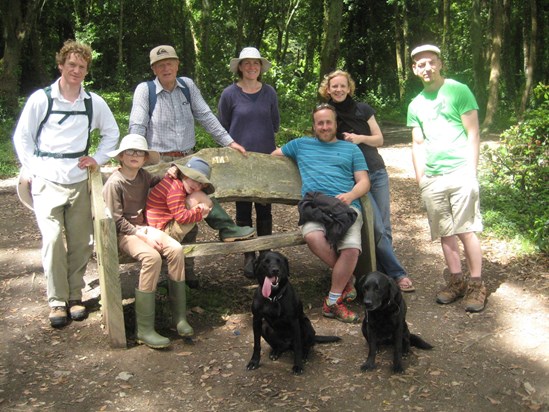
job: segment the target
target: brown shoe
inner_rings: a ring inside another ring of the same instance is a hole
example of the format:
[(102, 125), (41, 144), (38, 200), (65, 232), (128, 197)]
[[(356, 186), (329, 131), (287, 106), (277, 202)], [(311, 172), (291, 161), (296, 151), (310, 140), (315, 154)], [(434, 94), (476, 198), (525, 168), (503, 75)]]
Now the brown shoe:
[(486, 299), (487, 293), (485, 285), (481, 279), (476, 280), (469, 280), (467, 290), (465, 296), (463, 300), (465, 311), (470, 312), (479, 312), (483, 310), (485, 306)]
[(50, 308), (49, 319), (50, 323), (52, 327), (57, 328), (65, 326), (67, 323), (67, 315), (66, 308), (63, 306), (55, 306)]
[(451, 274), (448, 282), (446, 286), (441, 290), (437, 293), (436, 298), (437, 303), (443, 304), (447, 304), (451, 303), (460, 298), (464, 296), (467, 290), (467, 282), (466, 278), (462, 275)]
[(70, 301), (69, 302), (69, 310), (70, 316), (72, 320), (79, 321), (84, 320), (87, 316), (87, 312), (85, 307), (80, 300), (72, 300)]

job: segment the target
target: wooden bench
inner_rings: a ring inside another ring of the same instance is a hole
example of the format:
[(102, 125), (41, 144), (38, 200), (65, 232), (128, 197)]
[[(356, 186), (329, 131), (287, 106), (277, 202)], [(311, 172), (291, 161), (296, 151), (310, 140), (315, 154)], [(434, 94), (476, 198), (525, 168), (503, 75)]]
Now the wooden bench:
[[(231, 149), (223, 148), (202, 149), (192, 156), (199, 156), (208, 162), (212, 168), (211, 180), (216, 188), (214, 195), (221, 202), (246, 201), (297, 205), (301, 197), (301, 180), (298, 168), (292, 160), (263, 154), (251, 153), (246, 157)], [(104, 169), (103, 173), (97, 171), (90, 174), (90, 183), (94, 221), (94, 230), (101, 295), (102, 312), (111, 347), (126, 347), (126, 343), (119, 273), (119, 259), (115, 226), (109, 211), (106, 207), (102, 196), (103, 182), (108, 174)], [(239, 253), (268, 249), (274, 249), (305, 244), (300, 232), (297, 227), (295, 231), (274, 234), (236, 242), (201, 242), (184, 245), (185, 257), (192, 257)], [(359, 276), (376, 269), (372, 209), (368, 197), (364, 196), (361, 200), (363, 208), (364, 225), (362, 231), (363, 252), (360, 257), (355, 274)], [(153, 174), (163, 175), (170, 164), (163, 164), (146, 167)], [(187, 158), (182, 158), (176, 162), (184, 164)]]

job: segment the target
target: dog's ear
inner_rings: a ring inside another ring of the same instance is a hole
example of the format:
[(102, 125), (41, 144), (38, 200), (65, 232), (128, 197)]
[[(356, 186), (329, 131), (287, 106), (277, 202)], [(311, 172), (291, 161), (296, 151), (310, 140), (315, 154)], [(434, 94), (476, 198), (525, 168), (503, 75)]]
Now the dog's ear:
[(363, 275), (358, 278), (356, 282), (357, 288), (358, 290), (362, 291), (363, 294), (364, 292), (366, 281), (370, 273), (372, 273), (373, 272), (369, 272), (368, 274)]
[(281, 255), (283, 259), (283, 264), (286, 271), (287, 278), (288, 277), (290, 277), (289, 263), (288, 259), (285, 255)]
[(390, 300), (389, 304), (393, 302), (398, 303), (398, 299), (397, 298), (400, 293), (400, 290), (398, 285), (394, 279), (388, 278), (388, 281), (390, 289), (389, 294), (390, 292)]
[(253, 261), (253, 267), (254, 277), (255, 275), (256, 277), (260, 270), (260, 267), (262, 263), (261, 255), (257, 256), (254, 256)]

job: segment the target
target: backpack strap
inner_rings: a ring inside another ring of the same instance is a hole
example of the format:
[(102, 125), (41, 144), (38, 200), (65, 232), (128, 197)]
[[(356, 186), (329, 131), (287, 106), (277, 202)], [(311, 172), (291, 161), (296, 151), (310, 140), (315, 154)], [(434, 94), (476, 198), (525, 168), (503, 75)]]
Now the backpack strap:
[[(157, 99), (156, 88), (156, 84), (155, 86), (154, 80), (148, 80), (147, 83), (149, 95), (148, 94), (149, 104), (149, 118), (151, 117), (155, 107)], [(176, 79), (180, 86), (179, 88), (183, 93), (189, 105), (191, 105), (191, 100), (190, 91), (186, 83), (183, 78), (184, 77), (180, 77)]]
[[(43, 89), (47, 97), (48, 107), (44, 118), (38, 128), (35, 143), (35, 148), (34, 155), (41, 157), (66, 158), (78, 158), (82, 156), (88, 155), (91, 144), (91, 126), (93, 115), (93, 104), (91, 94), (86, 91), (86, 94), (90, 97), (84, 99), (85, 111), (70, 111), (52, 110), (53, 104), (53, 100), (51, 96), (51, 85)], [(59, 120), (58, 124), (62, 124), (70, 115), (86, 115), (88, 118), (88, 137), (86, 147), (84, 151), (73, 153), (60, 153), (44, 152), (39, 149), (39, 137), (44, 125), (52, 113), (57, 114), (63, 114), (64, 116)]]

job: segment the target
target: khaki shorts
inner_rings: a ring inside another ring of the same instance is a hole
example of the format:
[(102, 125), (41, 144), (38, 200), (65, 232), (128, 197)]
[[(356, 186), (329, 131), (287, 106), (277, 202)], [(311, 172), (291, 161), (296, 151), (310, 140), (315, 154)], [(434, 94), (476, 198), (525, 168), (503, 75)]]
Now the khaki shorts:
[(451, 173), (434, 176), (423, 176), (420, 181), (419, 186), (421, 193), (421, 198), (426, 208), (431, 232), (431, 239), (435, 240), (441, 237), (447, 237), (462, 233), (479, 232), (483, 230), (482, 218), (480, 213), (479, 186), (477, 178), (471, 173), (462, 168)]
[[(352, 205), (351, 208), (357, 212), (357, 218), (353, 225), (349, 229), (341, 240), (337, 244), (337, 251), (354, 248), (362, 251), (361, 231), (363, 222), (362, 216), (362, 212)], [(321, 223), (312, 221), (306, 223), (300, 227), (303, 236), (314, 231), (321, 231), (326, 232), (325, 226)]]
[(176, 240), (181, 243), (183, 239), (194, 227), (197, 223), (183, 224), (178, 223), (176, 220), (172, 220), (164, 227), (163, 231)]

